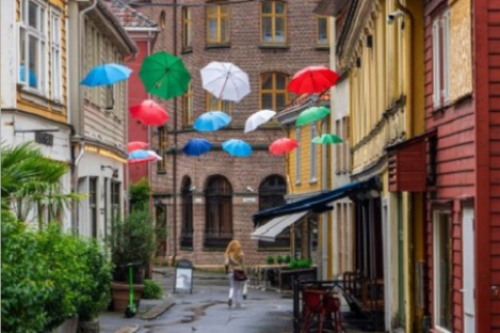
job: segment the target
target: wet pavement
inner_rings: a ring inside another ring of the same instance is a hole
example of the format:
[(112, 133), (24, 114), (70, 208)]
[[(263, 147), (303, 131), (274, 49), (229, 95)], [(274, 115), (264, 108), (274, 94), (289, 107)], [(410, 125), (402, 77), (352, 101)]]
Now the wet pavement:
[[(167, 332), (174, 333), (194, 332), (199, 333), (211, 332), (224, 333), (283, 333), (292, 331), (292, 300), (277, 292), (265, 291), (249, 288), (247, 300), (243, 302), (243, 307), (238, 309), (228, 307), (227, 303), (228, 289), (228, 282), (223, 274), (194, 271), (193, 293), (181, 292), (173, 294), (174, 272), (172, 268), (158, 268), (153, 278), (162, 284), (167, 295), (163, 300), (141, 300), (138, 314), (134, 318), (126, 319), (122, 313), (106, 313), (100, 316), (99, 320), (102, 333), (114, 333), (125, 326), (137, 326), (141, 333)], [(166, 301), (172, 301), (176, 304), (156, 319), (146, 320), (141, 319), (141, 314)]]

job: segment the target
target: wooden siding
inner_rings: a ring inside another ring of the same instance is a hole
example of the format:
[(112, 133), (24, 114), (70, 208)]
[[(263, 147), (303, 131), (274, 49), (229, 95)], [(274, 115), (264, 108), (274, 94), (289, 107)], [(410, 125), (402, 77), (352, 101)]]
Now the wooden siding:
[[(489, 9), (488, 14), (488, 31), (489, 45), (488, 50), (489, 74), (489, 104), (490, 108), (489, 112), (490, 126), (489, 140), (490, 152), (490, 196), (491, 194), (490, 209), (490, 258), (491, 272), (489, 284), (500, 289), (500, 251), (497, 250), (500, 246), (500, 1), (496, 0), (489, 0), (488, 5)], [(490, 328), (492, 332), (500, 332), (500, 297), (491, 297), (491, 307), (489, 307), (491, 314), (491, 324)]]

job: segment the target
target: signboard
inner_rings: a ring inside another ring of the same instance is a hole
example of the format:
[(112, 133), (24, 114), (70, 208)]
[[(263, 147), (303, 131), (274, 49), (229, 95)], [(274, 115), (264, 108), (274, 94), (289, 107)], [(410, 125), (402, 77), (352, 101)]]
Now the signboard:
[(252, 197), (248, 198), (243, 198), (243, 203), (254, 203), (256, 202), (256, 198)]
[(175, 294), (179, 290), (187, 290), (192, 294), (193, 278), (193, 265), (191, 261), (184, 259), (182, 259), (177, 262), (175, 272), (174, 291)]

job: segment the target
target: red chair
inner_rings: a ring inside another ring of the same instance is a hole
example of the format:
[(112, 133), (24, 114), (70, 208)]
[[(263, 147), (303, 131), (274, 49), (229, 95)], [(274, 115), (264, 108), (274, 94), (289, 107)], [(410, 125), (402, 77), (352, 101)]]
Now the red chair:
[(316, 290), (311, 290), (305, 289), (302, 294), (303, 300), (303, 309), (302, 313), (303, 323), (302, 327), (301, 332), (305, 333), (309, 333), (310, 329), (315, 317), (318, 317), (319, 321), (319, 325), (318, 332), (322, 332), (324, 320), (324, 315), (325, 313), (322, 302), (323, 292)]
[(339, 298), (331, 295), (325, 295), (323, 298), (323, 309), (325, 314), (330, 318), (334, 332), (343, 332), (342, 319), (341, 310), (340, 312), (341, 304)]

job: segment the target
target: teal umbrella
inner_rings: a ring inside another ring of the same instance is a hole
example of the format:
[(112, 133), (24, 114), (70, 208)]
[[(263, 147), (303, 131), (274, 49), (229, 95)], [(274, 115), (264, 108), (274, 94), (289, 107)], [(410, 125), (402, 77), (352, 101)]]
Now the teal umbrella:
[(145, 58), (142, 63), (139, 75), (145, 87), (147, 92), (167, 100), (185, 94), (187, 91), (191, 80), (191, 76), (181, 59), (171, 54), (164, 52), (157, 52)]
[(318, 107), (314, 106), (316, 107), (311, 107), (307, 109), (300, 113), (296, 120), (296, 126), (302, 126), (318, 121), (322, 119), (330, 114), (330, 109), (327, 108), (322, 106)]
[(312, 140), (313, 143), (318, 144), (336, 144), (341, 143), (344, 141), (342, 139), (334, 134), (323, 134), (323, 135), (316, 137)]

